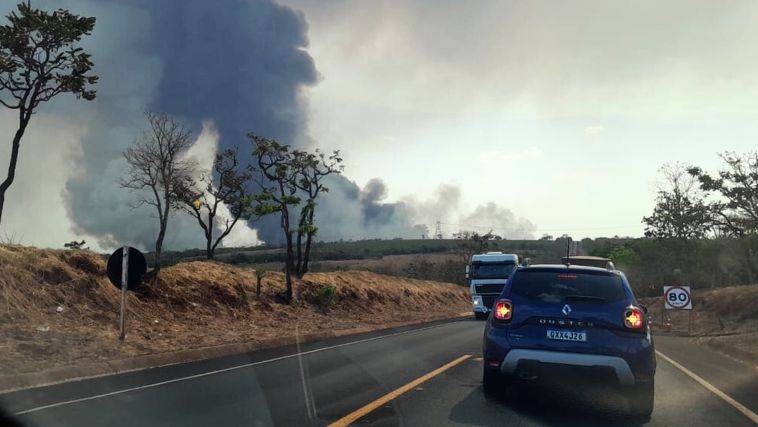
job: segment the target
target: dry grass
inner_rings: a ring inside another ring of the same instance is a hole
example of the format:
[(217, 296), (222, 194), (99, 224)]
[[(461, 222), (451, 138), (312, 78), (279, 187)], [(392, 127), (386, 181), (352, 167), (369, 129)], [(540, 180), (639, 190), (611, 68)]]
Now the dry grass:
[[(255, 298), (255, 270), (211, 262), (190, 262), (166, 268), (157, 287), (128, 295), (129, 333), (125, 344), (116, 341), (120, 291), (110, 284), (105, 275), (105, 261), (89, 251), (47, 250), (17, 246), (0, 246), (0, 375), (24, 372), (77, 363), (236, 342), (252, 342), (295, 334), (296, 326), (301, 334), (350, 329), (359, 326), (389, 327), (403, 323), (451, 317), (469, 309), (468, 289), (450, 284), (390, 277), (361, 271), (310, 274), (295, 285), (295, 301), (290, 305), (279, 304), (274, 295), (284, 290), (283, 274), (271, 272), (263, 279), (261, 300)], [(316, 289), (325, 285), (336, 286), (338, 298), (336, 304), (326, 315), (315, 304)]]
[[(758, 284), (749, 286), (738, 286), (704, 290), (697, 289), (693, 290), (693, 326), (694, 335), (719, 335), (758, 331)], [(684, 331), (688, 328), (688, 313), (684, 311), (667, 310), (667, 315), (671, 318), (673, 329)], [(648, 306), (649, 311), (654, 317), (656, 324), (660, 320), (663, 309), (663, 298), (658, 296), (653, 298), (642, 298), (641, 301)]]
[[(707, 290), (693, 289), (693, 335), (697, 338), (698, 342), (710, 344), (719, 349), (744, 360), (758, 360), (758, 285), (728, 287)], [(683, 310), (679, 311), (668, 310), (666, 314), (670, 317), (673, 332), (684, 333), (688, 332), (689, 313)], [(663, 309), (663, 297), (641, 299), (643, 303), (648, 305), (649, 312), (654, 316), (654, 323), (659, 330), (663, 327), (661, 320)]]

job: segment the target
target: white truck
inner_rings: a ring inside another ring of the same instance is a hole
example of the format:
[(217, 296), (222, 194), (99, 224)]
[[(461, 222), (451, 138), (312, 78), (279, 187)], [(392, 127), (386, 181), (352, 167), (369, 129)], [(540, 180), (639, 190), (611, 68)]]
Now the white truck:
[(511, 273), (519, 264), (518, 256), (514, 254), (505, 254), (501, 252), (488, 252), (483, 254), (476, 254), (472, 256), (470, 264), (466, 266), (466, 277), (469, 281), (472, 298), (473, 311), (476, 319), (487, 319), (494, 303), (503, 289)]

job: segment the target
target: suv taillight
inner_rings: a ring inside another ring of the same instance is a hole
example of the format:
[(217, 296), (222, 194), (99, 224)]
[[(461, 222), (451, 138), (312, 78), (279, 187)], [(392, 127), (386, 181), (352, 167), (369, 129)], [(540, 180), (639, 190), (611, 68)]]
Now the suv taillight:
[(639, 330), (643, 329), (644, 323), (644, 314), (642, 310), (634, 306), (630, 306), (625, 309), (624, 314), (624, 324), (626, 328), (630, 329)]
[(506, 299), (501, 299), (496, 302), (494, 309), (494, 315), (495, 319), (503, 321), (509, 321), (512, 317), (513, 309), (511, 301)]

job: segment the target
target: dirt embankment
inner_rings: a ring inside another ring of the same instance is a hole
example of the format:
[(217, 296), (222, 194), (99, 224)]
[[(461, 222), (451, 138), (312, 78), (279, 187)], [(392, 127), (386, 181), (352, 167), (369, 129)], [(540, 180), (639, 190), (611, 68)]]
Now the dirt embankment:
[[(271, 272), (263, 279), (261, 297), (256, 299), (255, 271), (212, 262), (190, 262), (163, 269), (158, 286), (128, 296), (128, 333), (126, 342), (117, 341), (120, 291), (110, 284), (105, 276), (105, 262), (96, 254), (85, 251), (48, 250), (13, 246), (0, 246), (0, 382), (3, 376), (98, 361), (121, 359), (141, 355), (240, 342), (266, 344), (267, 339), (334, 331), (377, 329), (424, 321), (454, 317), (469, 310), (470, 304), (467, 289), (452, 284), (390, 277), (364, 272), (314, 273), (295, 283), (295, 300), (290, 306), (277, 302), (276, 295), (284, 290), (283, 274)], [(333, 285), (336, 289), (336, 302), (325, 314), (318, 303), (318, 288)]]
[[(706, 290), (693, 289), (692, 334), (698, 342), (705, 343), (733, 356), (753, 362), (758, 361), (758, 285), (719, 288)], [(662, 296), (653, 298), (642, 298), (641, 302), (647, 305), (649, 312), (653, 317), (654, 328), (660, 332), (669, 329), (673, 333), (685, 335), (689, 333), (689, 312), (682, 310), (666, 310), (665, 315), (669, 317), (671, 326), (666, 328)]]

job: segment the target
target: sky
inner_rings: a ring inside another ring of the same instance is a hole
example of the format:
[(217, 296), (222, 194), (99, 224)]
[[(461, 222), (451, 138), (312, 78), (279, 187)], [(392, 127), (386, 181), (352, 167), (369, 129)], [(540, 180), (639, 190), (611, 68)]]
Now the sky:
[[(718, 152), (755, 150), (758, 145), (758, 49), (758, 3), (750, 1), (670, 1), (666, 2), (431, 0), (401, 1), (264, 0), (186, 1), (174, 4), (137, 0), (36, 0), (39, 8), (63, 7), (98, 18), (94, 32), (82, 45), (92, 53), (99, 79), (97, 99), (89, 104), (64, 96), (39, 109), (23, 141), (17, 180), (9, 191), (0, 239), (56, 248), (73, 239), (84, 239), (101, 251), (126, 243), (149, 249), (156, 232), (154, 214), (130, 209), (134, 197), (114, 184), (126, 168), (121, 155), (144, 126), (143, 110), (152, 107), (176, 116), (194, 130), (198, 142), (193, 151), (205, 164), (215, 150), (244, 142), (244, 133), (251, 130), (300, 147), (342, 150), (345, 176), (333, 182), (317, 213), (323, 239), (420, 237), (419, 223), (433, 231), (438, 220), (446, 237), (461, 229), (488, 230), (512, 238), (568, 234), (575, 238), (643, 234), (641, 219), (652, 211), (661, 164), (678, 161), (716, 171), (720, 164)], [(175, 250), (203, 245), (194, 219), (177, 214), (170, 226), (167, 247)], [(243, 225), (228, 241), (229, 245), (251, 245), (277, 235), (276, 222)], [(6, 134), (7, 145), (0, 143), (0, 170), (6, 169), (15, 122), (13, 111), (0, 110), (0, 131)], [(2, 17), (13, 8), (13, 1), (0, 4)]]
[(660, 165), (677, 161), (715, 170), (720, 166), (717, 153), (727, 150), (744, 152), (758, 147), (758, 51), (753, 46), (758, 37), (758, 2), (649, 1), (633, 2), (601, 1), (344, 1), (286, 0), (282, 3), (302, 11), (309, 26), (310, 52), (322, 78), (309, 92), (309, 133), (320, 145), (344, 149), (346, 173), (361, 186), (377, 176), (387, 184), (387, 201), (432, 198), (442, 184), (460, 188), (460, 209), (474, 211), (474, 207), (491, 201), (534, 223), (536, 235), (566, 233), (576, 236), (642, 235), (641, 218), (652, 211)]

